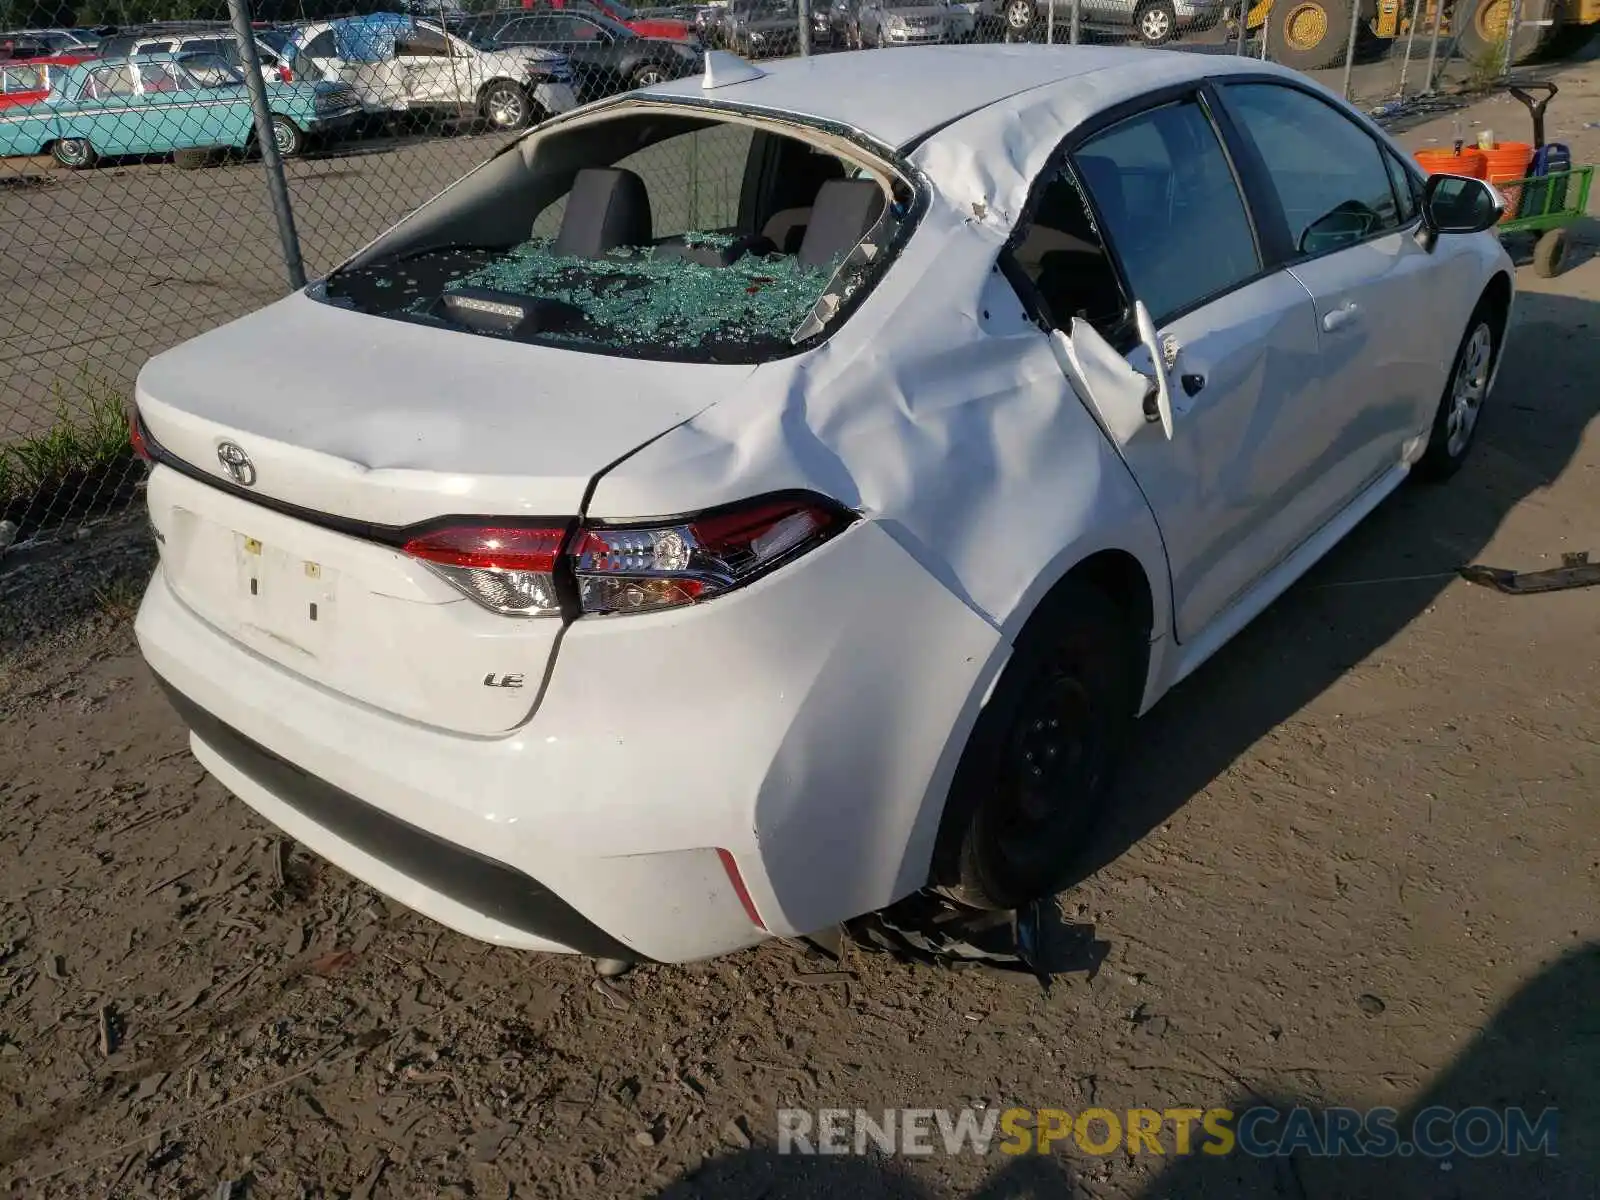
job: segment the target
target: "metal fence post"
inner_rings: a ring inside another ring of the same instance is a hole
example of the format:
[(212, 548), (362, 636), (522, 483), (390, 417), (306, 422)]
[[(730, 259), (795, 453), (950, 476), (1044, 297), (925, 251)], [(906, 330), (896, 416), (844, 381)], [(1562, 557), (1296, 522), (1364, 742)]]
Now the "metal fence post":
[(1522, 16), (1522, 0), (1512, 0), (1510, 11), (1505, 31), (1505, 43), (1501, 75), (1509, 75), (1512, 68), (1516, 35), (1520, 27)]
[(1427, 76), (1424, 93), (1432, 94), (1436, 89), (1435, 68), (1436, 57), (1440, 34), (1444, 0), (1432, 0), (1433, 8), (1433, 19), (1428, 61)]
[(1048, 0), (1047, 8), (1046, 37), (1047, 44), (1054, 45), (1054, 17), (1056, 4), (1054, 0)]
[(243, 73), (253, 112), (259, 150), (268, 182), (269, 193), (282, 247), (285, 268), (291, 287), (298, 290), (306, 285), (306, 278), (282, 162), (277, 148), (264, 80), (252, 29), (248, 0), (228, 0), (228, 7), (242, 62)]
[(812, 54), (811, 0), (798, 0), (799, 24), (799, 52), (803, 57)]
[(1251, 0), (1240, 0), (1238, 20), (1238, 38), (1235, 53), (1240, 56), (1244, 55), (1248, 32), (1248, 18), (1251, 6)]
[(1352, 8), (1352, 14), (1342, 78), (1342, 96), (1347, 102), (1351, 97), (1352, 72), (1361, 18), (1361, 4), (1354, 4)]
[(1081, 0), (1072, 0), (1070, 31), (1070, 43), (1075, 46), (1081, 43)]
[(1261, 27), (1261, 44), (1260, 61), (1266, 61), (1268, 57), (1271, 17), (1272, 11), (1270, 7), (1263, 20)]
[(1397, 99), (1404, 100), (1409, 67), (1417, 26), (1421, 17), (1421, 8), (1422, 0), (1414, 0), (1409, 25), (1404, 57), (1399, 82)]

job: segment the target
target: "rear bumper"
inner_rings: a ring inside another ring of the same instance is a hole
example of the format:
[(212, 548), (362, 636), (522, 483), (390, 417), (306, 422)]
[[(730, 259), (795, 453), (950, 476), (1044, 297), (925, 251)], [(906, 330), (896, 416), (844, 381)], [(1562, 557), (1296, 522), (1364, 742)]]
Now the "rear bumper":
[[(509, 946), (685, 962), (736, 950), (774, 934), (802, 934), (882, 906), (923, 884), (948, 780), (985, 688), (1005, 656), (1000, 634), (927, 574), (880, 526), (867, 522), (756, 585), (702, 607), (652, 615), (576, 621), (566, 632), (538, 710), (523, 726), (499, 738), (460, 735), (397, 718), (314, 685), (229, 639), (188, 608), (157, 570), (135, 626), (142, 651), (191, 724), (195, 755), (226, 787), (290, 835), (373, 887), (469, 936)], [(731, 853), (764, 928), (753, 925), (718, 856)]]
[(422, 885), (443, 902), (530, 938), (542, 938), (549, 949), (568, 949), (597, 957), (637, 958), (634, 952), (592, 924), (543, 885), (511, 867), (408, 824), (298, 768), (225, 724), (157, 675), (157, 680), (192, 735), (197, 752), (209, 769), (240, 792), (249, 794), (253, 803), (276, 822), (314, 831), (318, 840), (337, 838), (344, 846), (343, 860), (359, 863), (370, 874), (394, 873)]

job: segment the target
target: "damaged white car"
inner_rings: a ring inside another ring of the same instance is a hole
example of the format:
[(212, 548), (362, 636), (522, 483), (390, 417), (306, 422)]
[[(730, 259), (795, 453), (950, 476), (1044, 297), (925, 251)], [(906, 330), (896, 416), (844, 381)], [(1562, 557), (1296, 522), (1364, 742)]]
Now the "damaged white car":
[(297, 839), (379, 890), (461, 932), (504, 945), (633, 961), (698, 960), (779, 935), (810, 935), (931, 886), (978, 905), (1009, 907), (1055, 889), (1111, 793), (1112, 770), (1138, 716), (1226, 641), (1413, 472), (1448, 476), (1467, 454), (1507, 331), (1512, 268), (1491, 233), (1501, 200), (1480, 181), (1422, 176), (1376, 126), (1306, 78), (1250, 59), (1019, 44), (835, 55), (755, 67), (713, 54), (707, 74), (592, 105), (524, 136), (307, 290), (153, 358), (138, 377), (135, 441), (154, 463), (147, 493), (161, 558), (136, 622), (143, 653), (193, 730), (193, 752), (233, 793)]

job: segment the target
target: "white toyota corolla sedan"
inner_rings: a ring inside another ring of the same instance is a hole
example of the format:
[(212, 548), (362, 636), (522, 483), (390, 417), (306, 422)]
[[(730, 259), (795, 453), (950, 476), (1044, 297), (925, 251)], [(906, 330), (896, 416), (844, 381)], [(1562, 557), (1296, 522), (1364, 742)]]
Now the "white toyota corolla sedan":
[(587, 107), (525, 135), (307, 289), (151, 359), (138, 378), (135, 442), (154, 463), (147, 492), (161, 557), (136, 623), (143, 653), (192, 729), (194, 754), (228, 789), (289, 834), (375, 888), (461, 932), (504, 945), (633, 961), (686, 961), (831, 927), (931, 885), (978, 905), (1008, 907), (1053, 891), (1100, 810), (1137, 717), (1221, 646), (1411, 474), (1444, 478), (1462, 463), (1493, 380), (1513, 297), (1512, 267), (1491, 232), (1502, 202), (1486, 183), (1422, 175), (1380, 129), (1305, 77), (1252, 60), (1100, 47), (970, 46), (750, 65), (713, 54), (707, 74)]

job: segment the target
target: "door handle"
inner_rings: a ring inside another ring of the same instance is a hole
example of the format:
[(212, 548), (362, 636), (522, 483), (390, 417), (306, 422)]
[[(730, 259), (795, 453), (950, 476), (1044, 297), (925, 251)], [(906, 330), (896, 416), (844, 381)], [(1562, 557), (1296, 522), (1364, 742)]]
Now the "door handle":
[(1359, 313), (1359, 306), (1354, 302), (1348, 302), (1327, 313), (1324, 317), (1322, 323), (1324, 330), (1333, 331), (1353, 321)]

